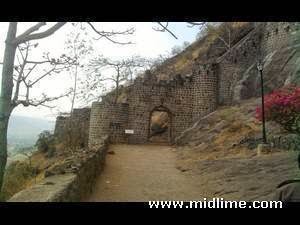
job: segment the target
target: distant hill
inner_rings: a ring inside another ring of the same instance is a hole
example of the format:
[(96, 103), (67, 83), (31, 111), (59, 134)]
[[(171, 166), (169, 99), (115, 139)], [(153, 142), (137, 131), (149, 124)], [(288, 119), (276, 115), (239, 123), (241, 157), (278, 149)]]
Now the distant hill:
[(27, 147), (34, 145), (40, 132), (44, 130), (53, 130), (54, 128), (54, 122), (42, 119), (20, 116), (12, 115), (10, 118), (8, 132), (8, 144), (10, 147), (10, 149), (14, 148), (18, 148)]

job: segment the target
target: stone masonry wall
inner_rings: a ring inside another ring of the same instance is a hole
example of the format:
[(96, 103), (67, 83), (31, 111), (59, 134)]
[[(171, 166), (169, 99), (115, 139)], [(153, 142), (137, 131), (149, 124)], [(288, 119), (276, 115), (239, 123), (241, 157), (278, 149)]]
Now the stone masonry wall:
[(58, 116), (56, 119), (54, 133), (55, 136), (60, 138), (64, 135), (65, 131), (66, 123), (68, 119), (68, 117), (62, 116)]
[(290, 22), (267, 22), (262, 24), (264, 27), (262, 34), (263, 35), (261, 45), (262, 51), (264, 55), (267, 55), (277, 50), (279, 50), (279, 47), (282, 48), (287, 46), (292, 43), (290, 43), (290, 37), (292, 32), (297, 28), (296, 23)]
[(86, 151), (81, 151), (81, 154), (78, 158), (79, 162), (74, 162), (76, 165), (76, 170), (73, 170), (71, 165), (71, 171), (64, 171), (63, 173), (57, 174), (47, 177), (40, 182), (31, 187), (21, 191), (13, 196), (8, 202), (78, 202), (82, 200), (87, 197), (92, 191), (94, 187), (96, 179), (102, 171), (104, 166), (105, 160), (108, 144), (108, 137), (103, 136), (101, 140), (97, 143), (100, 144), (95, 148), (86, 149)]
[(92, 106), (90, 122), (89, 146), (93, 146), (98, 144), (96, 141), (105, 135), (109, 135), (109, 139), (111, 143), (127, 143), (127, 137), (125, 134), (125, 129), (127, 128), (128, 118), (128, 104), (122, 103), (94, 102)]
[(74, 109), (72, 115), (68, 117), (59, 116), (57, 117), (55, 127), (54, 134), (60, 142), (67, 142), (66, 144), (70, 145), (73, 147), (80, 147), (82, 148), (88, 145), (89, 127), (90, 113), (91, 109), (89, 108), (84, 108), (80, 109)]
[[(109, 135), (111, 143), (145, 143), (149, 141), (150, 120), (151, 114), (156, 108), (168, 112), (170, 119), (170, 143), (198, 119), (217, 109), (221, 105), (230, 105), (245, 99), (260, 95), (260, 84), (259, 75), (256, 67), (258, 58), (262, 58), (265, 64), (264, 73), (266, 80), (266, 91), (282, 86), (291, 72), (291, 68), (294, 61), (292, 60), (294, 52), (291, 46), (291, 35), (296, 28), (295, 23), (278, 23), (272, 22), (262, 23), (252, 23), (244, 30), (240, 40), (235, 40), (233, 47), (223, 55), (204, 53), (210, 57), (205, 61), (201, 55), (195, 59), (192, 65), (191, 74), (169, 72), (174, 73), (165, 80), (149, 71), (145, 73), (143, 77), (138, 77), (131, 86), (126, 87), (126, 98), (123, 98), (122, 103), (111, 104), (105, 97), (101, 103), (93, 103), (89, 123), (89, 144), (94, 145), (104, 135)], [(68, 119), (61, 117), (57, 119), (56, 132), (58, 134)], [(125, 129), (133, 130), (133, 134), (125, 134)], [(211, 46), (208, 51), (214, 51), (214, 46)]]
[(269, 22), (265, 23), (257, 23), (255, 28), (229, 52), (217, 60), (218, 66), (218, 101), (219, 105), (230, 105), (239, 101), (240, 100), (252, 97), (256, 97), (260, 95), (260, 81), (257, 69), (257, 63), (259, 59), (264, 61), (264, 71), (265, 89), (267, 92), (274, 89), (282, 86), (289, 75), (291, 66), (287, 66), (288, 70), (284, 70), (285, 63), (287, 64), (293, 55), (292, 49), (287, 49), (291, 44), (291, 34), (295, 28), (295, 23), (279, 22)]
[[(258, 71), (256, 67), (258, 58), (262, 58), (264, 63), (265, 89), (269, 91), (282, 86), (293, 71), (295, 60), (295, 50), (290, 38), (297, 28), (296, 23), (279, 23), (269, 22), (267, 23), (255, 23), (254, 27), (249, 28), (238, 42), (226, 53), (222, 55), (205, 53), (208, 57), (206, 61), (193, 59), (191, 74), (179, 73), (174, 72), (168, 79), (159, 79), (157, 75), (147, 71), (143, 77), (137, 78), (126, 90), (128, 95), (122, 103), (111, 103), (105, 100), (101, 102), (94, 102), (91, 109), (75, 109), (71, 117), (58, 117), (55, 128), (55, 135), (62, 140), (66, 139), (66, 134), (70, 134), (76, 142), (75, 144), (87, 149), (80, 152), (76, 162), (64, 166), (71, 170), (60, 174), (55, 174), (48, 177), (42, 182), (15, 195), (10, 201), (79, 201), (83, 196), (91, 191), (96, 177), (103, 166), (108, 143), (145, 143), (149, 141), (150, 119), (153, 111), (164, 111), (168, 113), (170, 121), (170, 143), (174, 143), (175, 138), (187, 131), (192, 132), (191, 126), (200, 123), (205, 116), (214, 111), (221, 105), (230, 105), (244, 99), (258, 96), (260, 87)], [(133, 130), (133, 134), (125, 134), (126, 129)], [(211, 50), (217, 46), (210, 46)]]
[(196, 70), (194, 72), (194, 77), (192, 89), (193, 93), (193, 122), (200, 118), (210, 113), (211, 112), (215, 111), (218, 105), (218, 94), (217, 90), (218, 85), (217, 68), (215, 63), (210, 63), (202, 65), (196, 66)]
[[(234, 95), (235, 87), (237, 87), (239, 81), (243, 82), (241, 85), (245, 86), (246, 90), (242, 94), (244, 98), (250, 97), (254, 90), (250, 90), (253, 85), (249, 83), (254, 80), (248, 79), (243, 80), (243, 74), (252, 66), (257, 72), (256, 67), (256, 59), (259, 52), (261, 39), (261, 31), (258, 27), (250, 33), (225, 55), (218, 60), (217, 72), (218, 80), (218, 105), (231, 105), (234, 100)], [(255, 76), (258, 74), (256, 72)]]
[(173, 80), (163, 81), (165, 80), (157, 81), (154, 75), (148, 74), (148, 77), (137, 79), (134, 84), (130, 87), (128, 104), (129, 106), (128, 129), (134, 130), (134, 134), (127, 135), (129, 143), (144, 143), (148, 141), (149, 135), (151, 113), (159, 107), (159, 110), (168, 112), (170, 117), (170, 123), (171, 143), (174, 138), (177, 135), (188, 127), (192, 121), (192, 109), (191, 92), (190, 88), (191, 82), (189, 79), (184, 79), (180, 74)]
[[(230, 105), (241, 100), (260, 95), (260, 88), (259, 78), (256, 66), (259, 57), (266, 58), (267, 55), (279, 48), (288, 46), (290, 33), (293, 29), (293, 23), (256, 23), (256, 25), (248, 29), (246, 34), (232, 48), (232, 49), (220, 57), (213, 59), (205, 63), (196, 61), (193, 65), (192, 75), (186, 74), (174, 74), (170, 80), (158, 80), (156, 74), (146, 73), (144, 77), (136, 79), (134, 84), (128, 87), (128, 112), (126, 112), (127, 124), (123, 115), (122, 124), (126, 124), (124, 128), (131, 129), (135, 132), (122, 140), (132, 143), (146, 143), (149, 138), (149, 122), (152, 111), (157, 107), (165, 108), (170, 114), (171, 126), (171, 142), (182, 132), (194, 123), (198, 119), (217, 109), (218, 105)], [(108, 107), (107, 109), (102, 108), (102, 117), (95, 120), (91, 125), (91, 129), (98, 123), (98, 128), (97, 135), (93, 137), (89, 136), (92, 142), (94, 138), (108, 132), (110, 121), (115, 121), (118, 113)], [(272, 66), (276, 68), (276, 71), (269, 70), (266, 66), (266, 80), (272, 82), (282, 65), (282, 60), (278, 63), (281, 57), (277, 57), (276, 65)], [(275, 83), (282, 85), (287, 76), (287, 73), (283, 73), (277, 76)], [(117, 137), (124, 131), (119, 131), (111, 132), (112, 142), (118, 142)], [(287, 52), (284, 57), (288, 59), (289, 53)], [(267, 82), (267, 87), (272, 88), (276, 87), (271, 86)], [(100, 127), (104, 126), (102, 132)]]

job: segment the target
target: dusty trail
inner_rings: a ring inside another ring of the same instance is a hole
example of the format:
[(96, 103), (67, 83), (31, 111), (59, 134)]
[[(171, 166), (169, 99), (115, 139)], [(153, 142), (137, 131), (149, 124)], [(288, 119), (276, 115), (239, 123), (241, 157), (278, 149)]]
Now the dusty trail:
[(111, 145), (109, 151), (112, 151), (116, 154), (107, 154), (105, 169), (98, 179), (94, 191), (87, 201), (138, 201), (161, 200), (196, 200), (201, 198), (201, 191), (200, 186), (196, 183), (192, 176), (185, 176), (185, 173), (175, 168), (176, 158), (176, 154), (173, 148), (168, 146), (148, 145)]

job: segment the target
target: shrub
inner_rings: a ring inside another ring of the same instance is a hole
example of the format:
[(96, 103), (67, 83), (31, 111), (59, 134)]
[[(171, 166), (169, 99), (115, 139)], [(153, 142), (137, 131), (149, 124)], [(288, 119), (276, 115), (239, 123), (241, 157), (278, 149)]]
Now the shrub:
[[(265, 96), (265, 102), (264, 100), (265, 110), (265, 119), (270, 121), (274, 121), (281, 125), (284, 129), (292, 133), (300, 134), (300, 87), (293, 86), (289, 86), (284, 88), (277, 90)], [(262, 111), (261, 107), (257, 107), (256, 112), (256, 118), (261, 121), (262, 119)]]
[(40, 133), (37, 141), (36, 144), (35, 144), (39, 151), (43, 152), (48, 154), (49, 157), (51, 157), (55, 151), (55, 138), (53, 134), (52, 134), (48, 131), (42, 131), (44, 132)]

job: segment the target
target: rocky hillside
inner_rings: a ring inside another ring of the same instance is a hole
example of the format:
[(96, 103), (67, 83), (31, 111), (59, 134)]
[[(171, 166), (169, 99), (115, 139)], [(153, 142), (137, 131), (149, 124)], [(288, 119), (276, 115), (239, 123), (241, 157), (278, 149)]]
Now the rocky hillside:
[[(193, 126), (182, 133), (175, 141), (178, 146), (186, 146), (199, 152), (210, 153), (212, 154), (209, 156), (222, 157), (228, 155), (240, 153), (252, 154), (258, 143), (261, 143), (261, 122), (255, 118), (255, 108), (260, 105), (261, 98), (254, 98), (242, 101), (241, 103), (233, 106), (227, 106), (221, 107), (217, 110), (198, 120)], [(293, 135), (289, 134), (276, 124), (272, 122), (266, 122), (268, 141), (279, 146), (279, 143), (275, 143), (276, 137), (288, 137), (292, 139)]]
[[(196, 69), (208, 63), (216, 63), (218, 69), (215, 72), (217, 76), (219, 84), (218, 91), (218, 101), (219, 105), (229, 105), (247, 99), (260, 96), (260, 79), (257, 67), (258, 59), (263, 55), (262, 61), (264, 65), (263, 70), (265, 91), (267, 93), (286, 84), (294, 83), (300, 84), (299, 72), (300, 70), (299, 64), (300, 56), (299, 29), (292, 23), (259, 23), (255, 25), (251, 22), (236, 22), (232, 23), (223, 23), (217, 31), (210, 31), (205, 36), (188, 46), (184, 51), (173, 57), (168, 59), (141, 77), (147, 78), (146, 74), (150, 74), (158, 82), (164, 79), (168, 85), (172, 80), (183, 79), (190, 79)], [(118, 102), (126, 103), (128, 98), (128, 87), (122, 87), (119, 93)], [(224, 26), (230, 27), (230, 50), (224, 48), (224, 44), (221, 40), (227, 40), (229, 35), (228, 30)], [(113, 90), (107, 97), (114, 96)], [(278, 48), (275, 46), (283, 46)]]
[[(224, 48), (224, 44), (219, 37), (224, 37), (227, 39), (228, 33), (227, 29), (230, 28), (230, 34), (231, 38), (230, 42), (233, 46), (236, 44), (254, 29), (254, 25), (253, 22), (228, 22), (222, 24), (219, 28), (213, 31), (207, 31), (205, 35), (197, 40), (185, 49), (180, 53), (166, 60), (162, 63), (155, 66), (151, 71), (151, 76), (155, 76), (158, 82), (162, 80), (166, 81), (170, 81), (174, 79), (180, 75), (183, 79), (192, 75), (193, 70), (193, 66), (196, 60), (199, 63), (205, 63), (209, 61), (217, 58), (223, 55), (228, 51)], [(118, 102), (122, 103), (126, 102), (128, 94), (128, 88), (121, 86), (119, 92)], [(114, 89), (103, 98), (107, 99), (109, 98), (114, 99), (115, 95)], [(145, 73), (140, 76), (144, 77), (147, 73)]]
[(237, 43), (250, 32), (254, 28), (253, 26), (254, 24), (250, 22), (227, 22), (222, 24), (218, 28), (211, 30), (207, 29), (204, 36), (200, 38), (193, 43), (189, 46), (183, 51), (177, 55), (168, 59), (154, 70), (151, 72), (158, 77), (158, 80), (164, 80), (173, 79), (177, 74), (184, 75), (188, 75), (192, 73), (192, 67), (195, 60), (203, 62), (206, 62), (214, 58), (220, 57), (227, 51), (223, 42), (220, 37), (228, 42), (228, 37), (229, 33), (228, 30), (230, 30), (230, 43), (233, 47)]
[(240, 105), (223, 107), (196, 122), (193, 126), (176, 139), (177, 145), (178, 159), (177, 168), (188, 175), (193, 176), (200, 182), (208, 198), (218, 197), (222, 197), (226, 199), (245, 200), (270, 199), (275, 191), (277, 185), (284, 180), (293, 178), (299, 175), (299, 171), (296, 163), (298, 151), (287, 150), (283, 150), (279, 144), (274, 141), (280, 137), (284, 146), (287, 147), (287, 142), (295, 137), (285, 132), (278, 126), (272, 123), (267, 123), (268, 137), (269, 142), (275, 144), (274, 148), (271, 153), (259, 156), (256, 150), (257, 144), (261, 142), (261, 123), (255, 120), (254, 115), (256, 106), (260, 104), (260, 98), (243, 101)]

